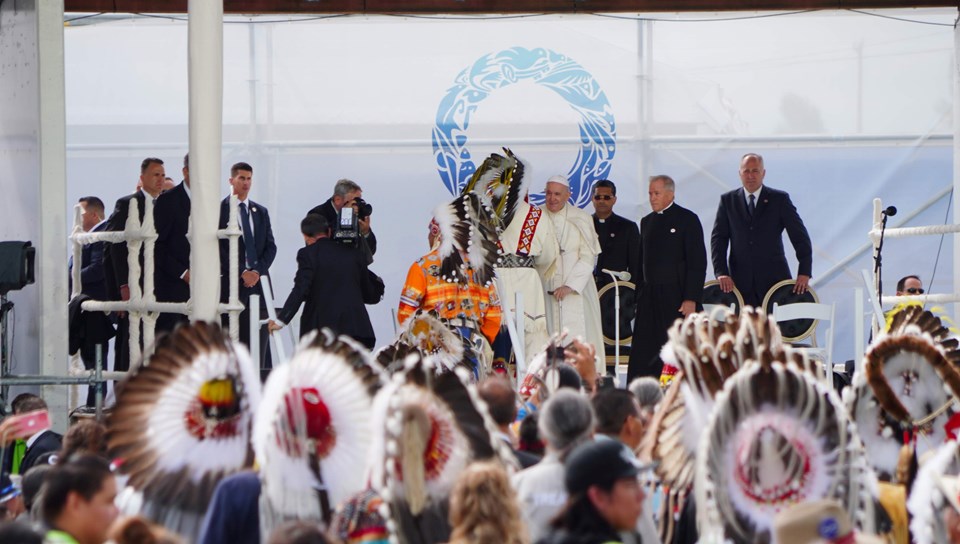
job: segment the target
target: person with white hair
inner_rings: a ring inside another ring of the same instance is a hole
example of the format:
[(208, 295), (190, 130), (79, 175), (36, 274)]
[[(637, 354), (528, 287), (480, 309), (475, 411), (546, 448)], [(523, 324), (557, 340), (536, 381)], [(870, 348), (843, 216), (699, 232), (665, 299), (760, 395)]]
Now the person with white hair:
[[(568, 202), (571, 194), (567, 177), (563, 175), (554, 175), (547, 181), (545, 191), (545, 205), (558, 242), (560, 254), (556, 267), (552, 275), (544, 277), (544, 285), (547, 290), (547, 309), (548, 325), (553, 333), (568, 331), (568, 338), (582, 337), (588, 343), (593, 345), (597, 354), (604, 353), (599, 298), (593, 278), (594, 267), (601, 250), (591, 215)], [(598, 372), (605, 373), (605, 363), (596, 358)]]
[(663, 391), (657, 378), (647, 376), (637, 378), (630, 382), (628, 386), (629, 391), (636, 397), (640, 405), (641, 411), (651, 415), (663, 398)]
[(511, 482), (516, 490), (525, 523), (530, 532), (530, 542), (536, 542), (548, 533), (550, 522), (563, 506), (568, 496), (564, 484), (564, 461), (568, 453), (576, 446), (592, 438), (595, 421), (594, 413), (589, 400), (583, 394), (567, 389), (562, 389), (554, 394), (544, 405), (539, 414), (538, 429), (546, 444), (547, 452), (541, 463), (515, 474)]

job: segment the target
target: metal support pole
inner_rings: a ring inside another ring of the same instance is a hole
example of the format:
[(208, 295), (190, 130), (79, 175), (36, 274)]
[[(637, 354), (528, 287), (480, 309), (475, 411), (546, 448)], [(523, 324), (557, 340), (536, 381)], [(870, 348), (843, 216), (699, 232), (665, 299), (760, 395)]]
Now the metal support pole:
[(864, 322), (865, 315), (864, 308), (864, 293), (862, 288), (854, 288), (855, 319), (854, 340), (854, 361), (855, 367), (859, 365), (859, 359), (865, 351), (865, 345)]
[(515, 297), (515, 303), (514, 310), (516, 318), (516, 331), (517, 343), (520, 347), (519, 352), (515, 348), (514, 351), (518, 354), (517, 359), (517, 364), (518, 384), (522, 383), (521, 370), (522, 367), (522, 375), (525, 376), (527, 367), (527, 356), (525, 340), (525, 335), (526, 315), (524, 311), (523, 297), (521, 291), (517, 290)]
[(249, 326), (249, 346), (251, 358), (256, 362), (258, 372), (262, 366), (262, 362), (260, 358), (259, 333), (260, 323), (259, 311), (260, 307), (260, 295), (252, 294), (249, 298), (248, 314)]
[[(140, 303), (142, 298), (142, 292), (139, 279), (142, 272), (139, 261), (139, 255), (142, 244), (141, 238), (136, 238), (127, 241), (128, 259), (128, 289), (130, 297), (128, 303)], [(138, 311), (128, 311), (129, 325), (129, 360), (130, 368), (134, 368), (139, 365), (143, 354), (140, 343), (142, 314)], [(129, 233), (135, 230), (141, 233), (142, 225), (139, 221), (139, 205), (136, 198), (131, 198), (129, 202), (128, 215), (124, 230)], [(152, 203), (144, 206), (152, 209)], [(145, 221), (147, 216), (145, 211)]]
[(223, 0), (188, 0), (189, 128), (191, 182), (191, 243), (190, 282), (193, 320), (213, 321), (218, 318), (220, 269), (218, 265), (218, 248), (217, 227), (219, 220), (221, 146), (222, 142), (223, 52)]
[[(82, 289), (81, 282), (82, 258), (82, 245), (71, 236), (72, 242), (73, 266), (71, 271), (72, 279), (72, 290), (70, 294), (71, 299), (80, 294)], [(82, 226), (82, 208), (80, 204), (74, 205), (74, 221), (73, 236), (84, 233)]]
[[(225, 231), (220, 234), (228, 238), (228, 251), (230, 264), (227, 268), (229, 277), (229, 290), (228, 301), (229, 305), (235, 308), (241, 307), (239, 297), (239, 269), (233, 264), (238, 262), (239, 256), (239, 237), (241, 233), (238, 223), (238, 197), (231, 193), (229, 203), (229, 216)], [(239, 310), (228, 311), (228, 323), (229, 335), (234, 342), (239, 342)]]
[[(954, 51), (952, 67), (953, 75), (953, 188), (952, 201), (953, 224), (960, 223), (957, 206), (960, 206), (960, 67), (960, 25), (954, 25)], [(954, 235), (953, 240), (953, 292), (960, 292), (960, 236)], [(960, 304), (954, 304), (953, 315), (960, 315)]]
[[(144, 234), (144, 253), (143, 290), (141, 296), (144, 302), (148, 305), (156, 304), (155, 287), (155, 243), (157, 236), (154, 220), (154, 204), (152, 199), (146, 197), (144, 219), (141, 229)], [(159, 311), (149, 311), (141, 314), (143, 330), (143, 346), (142, 357), (146, 358), (153, 353), (155, 336), (155, 327)], [(131, 359), (131, 368), (135, 368), (133, 364), (133, 359)], [(132, 340), (130, 346), (136, 345)]]
[[(269, 276), (262, 276), (260, 280), (268, 316), (269, 320), (277, 321), (275, 305), (272, 294), (272, 285)], [(276, 349), (278, 358), (280, 363), (287, 361), (284, 344), (280, 339), (279, 335), (270, 335), (273, 340), (273, 345)], [(264, 326), (267, 322), (258, 320), (258, 327), (256, 330), (259, 332), (261, 326)], [(290, 332), (292, 338), (292, 332), (289, 327), (284, 328)], [(294, 338), (294, 346), (296, 346), (296, 342)], [(256, 313), (259, 315), (259, 311)]]
[(95, 350), (95, 367), (94, 371), (95, 389), (95, 417), (97, 421), (102, 421), (103, 399), (103, 390), (105, 382), (103, 380), (103, 355), (102, 344), (97, 343)]
[[(36, 90), (33, 111), (17, 112), (7, 119), (23, 115), (26, 121), (33, 115), (38, 121), (32, 134), (22, 133), (30, 144), (39, 177), (29, 180), (30, 189), (38, 198), (33, 212), (37, 217), (31, 232), (40, 239), (36, 246), (36, 287), (38, 304), (36, 320), (28, 326), (38, 328), (39, 369), (41, 373), (57, 373), (66, 371), (64, 354), (68, 351), (68, 322), (65, 302), (68, 298), (63, 260), (68, 250), (63, 234), (68, 232), (67, 219), (62, 212), (67, 201), (65, 56), (64, 51), (64, 0), (37, 0), (27, 3), (6, 3), (5, 15), (20, 8), (26, 13), (36, 13), (36, 56), (15, 76), (6, 68), (4, 77), (22, 82), (21, 92), (29, 93), (31, 88)], [(41, 393), (53, 414), (66, 410), (66, 394), (52, 389), (44, 389)], [(16, 39), (19, 48), (22, 41), (23, 51), (29, 51), (31, 39)], [(13, 33), (16, 28), (5, 18), (3, 32)], [(5, 50), (3, 54), (5, 62), (10, 56), (13, 51)], [(17, 107), (12, 103), (4, 103), (4, 108)], [(27, 191), (26, 186), (11, 192)]]

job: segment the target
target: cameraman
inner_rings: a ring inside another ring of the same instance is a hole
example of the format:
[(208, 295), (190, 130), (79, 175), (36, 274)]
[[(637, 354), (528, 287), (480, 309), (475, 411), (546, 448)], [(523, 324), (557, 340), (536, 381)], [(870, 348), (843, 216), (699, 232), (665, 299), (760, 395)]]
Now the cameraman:
[(372, 262), (377, 246), (376, 237), (370, 227), (370, 212), (372, 208), (362, 200), (362, 189), (358, 184), (351, 180), (344, 178), (336, 182), (333, 196), (323, 203), (310, 210), (308, 214), (316, 214), (325, 217), (331, 228), (331, 236), (335, 235), (339, 224), (338, 217), (343, 207), (352, 206), (358, 218), (357, 223), (360, 233), (359, 242), (356, 246), (363, 250), (368, 264)]
[(334, 333), (348, 335), (372, 350), (375, 345), (375, 335), (364, 304), (377, 304), (383, 296), (383, 285), (381, 280), (369, 272), (362, 256), (352, 249), (329, 239), (329, 226), (323, 216), (318, 214), (309, 214), (301, 221), (301, 231), (306, 245), (298, 251), (297, 258), (298, 267), (294, 281), (294, 286), (277, 316), (277, 321), (270, 320), (267, 327), (271, 333), (280, 329), (291, 321), (301, 306), (305, 304), (300, 323), (300, 333), (301, 337), (313, 330), (329, 327)]

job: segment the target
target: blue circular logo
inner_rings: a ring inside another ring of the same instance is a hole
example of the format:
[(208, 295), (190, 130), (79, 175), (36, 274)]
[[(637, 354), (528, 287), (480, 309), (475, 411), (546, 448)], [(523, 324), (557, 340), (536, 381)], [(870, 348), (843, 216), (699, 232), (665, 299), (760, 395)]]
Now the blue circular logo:
[[(432, 139), (433, 149), (442, 181), (452, 194), (458, 195), (476, 169), (467, 145), (467, 132), (471, 116), (481, 101), (496, 90), (524, 80), (530, 80), (559, 94), (580, 117), (579, 128), (581, 146), (574, 164), (567, 173), (571, 191), (571, 202), (581, 208), (590, 202), (592, 182), (606, 178), (609, 174), (616, 147), (615, 121), (607, 98), (597, 82), (581, 65), (561, 54), (544, 48), (530, 49), (515, 47), (482, 57), (458, 75), (454, 85), (440, 103)], [(543, 204), (542, 193), (530, 193), (532, 203)]]
[(822, 519), (818, 526), (818, 533), (820, 537), (829, 540), (835, 539), (840, 536), (839, 534), (840, 528), (838, 520), (829, 516), (828, 518)]

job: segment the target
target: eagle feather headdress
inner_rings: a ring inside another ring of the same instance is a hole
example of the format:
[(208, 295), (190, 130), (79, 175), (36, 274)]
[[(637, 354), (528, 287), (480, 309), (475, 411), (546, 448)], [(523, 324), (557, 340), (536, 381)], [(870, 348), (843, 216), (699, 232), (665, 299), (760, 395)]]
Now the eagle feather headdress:
[(253, 459), (250, 438), (254, 414), (260, 400), (260, 379), (244, 346), (231, 344), (218, 325), (199, 322), (181, 326), (160, 340), (153, 355), (118, 387), (116, 407), (107, 420), (109, 455), (120, 461), (120, 472), (129, 476), (129, 486), (143, 497), (143, 514), (190, 539), (197, 538), (203, 516), (216, 485), (223, 477), (252, 465)]
[(772, 530), (774, 516), (794, 504), (832, 497), (841, 503), (861, 532), (873, 533), (875, 521), (873, 507), (876, 494), (876, 479), (868, 464), (854, 424), (848, 418), (839, 398), (830, 386), (794, 364), (775, 361), (745, 366), (726, 382), (716, 401), (706, 429), (701, 435), (696, 460), (696, 500), (701, 542), (774, 542)]
[(371, 402), (381, 383), (381, 372), (373, 366), (364, 347), (346, 337), (337, 337), (327, 329), (305, 336), (291, 361), (274, 369), (265, 386), (263, 400), (256, 416), (253, 438), (261, 475), (261, 532), (268, 536), (273, 526), (290, 519), (325, 519), (336, 505), (364, 487), (363, 464), (371, 443)]
[(523, 165), (509, 149), (504, 148), (505, 156), (493, 153), (481, 164), (456, 200), (435, 208), (434, 215), (442, 238), (438, 252), (441, 259), (440, 277), (446, 281), (461, 284), (467, 283), (467, 268), (473, 269), (476, 283), (488, 286), (493, 280), (495, 266), (499, 263), (501, 251), (499, 235), (512, 219), (525, 194), (523, 183)]
[(659, 533), (664, 542), (672, 541), (677, 516), (680, 512), (694, 482), (695, 456), (701, 430), (705, 428), (717, 394), (737, 371), (747, 365), (771, 361), (775, 358), (794, 360), (802, 367), (811, 367), (804, 357), (783, 344), (777, 324), (764, 312), (746, 306), (739, 316), (732, 313), (717, 317), (704, 313), (692, 314), (681, 320), (677, 320), (668, 332), (668, 340), (663, 350), (680, 371), (668, 388), (641, 444), (641, 459), (660, 462), (655, 470), (667, 493), (661, 507)]
[(419, 353), (423, 358), (430, 359), (436, 364), (432, 365), (438, 373), (451, 371), (460, 366), (470, 369), (471, 366), (465, 357), (466, 353), (463, 340), (460, 336), (448, 327), (435, 311), (419, 309), (404, 322), (396, 338), (392, 343), (377, 350), (373, 358), (391, 374), (402, 368), (406, 357), (414, 353)]
[(895, 478), (905, 433), (912, 436), (918, 457), (942, 444), (946, 437), (944, 425), (953, 414), (957, 397), (960, 393), (960, 351), (956, 340), (936, 315), (917, 306), (908, 306), (895, 315), (888, 331), (876, 337), (867, 350), (862, 364), (854, 376), (852, 386), (845, 394), (846, 406), (859, 427), (871, 463), (881, 475)]
[[(465, 369), (439, 374), (429, 367), (432, 363), (415, 354), (405, 360), (405, 370), (394, 375), (391, 382), (378, 395), (374, 403), (374, 432), (376, 437), (369, 460), (370, 480), (374, 489), (384, 500), (382, 514), (386, 519), (392, 542), (423, 542), (435, 537), (449, 536), (449, 527), (445, 515), (446, 501), (459, 473), (473, 461), (495, 457), (507, 464), (513, 463), (509, 450), (497, 436), (496, 426), (488, 414), (486, 405), (479, 397)], [(416, 516), (420, 521), (415, 528), (407, 521)]]
[(936, 544), (950, 541), (948, 529), (945, 525), (943, 514), (944, 508), (953, 508), (946, 494), (949, 490), (942, 485), (946, 476), (956, 478), (960, 470), (960, 444), (955, 440), (950, 440), (933, 452), (920, 467), (911, 493), (906, 505), (910, 514), (910, 532), (915, 544)]

